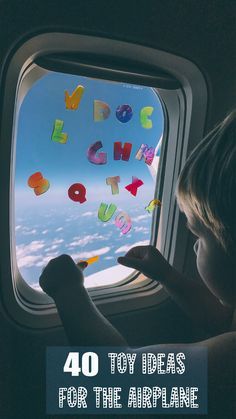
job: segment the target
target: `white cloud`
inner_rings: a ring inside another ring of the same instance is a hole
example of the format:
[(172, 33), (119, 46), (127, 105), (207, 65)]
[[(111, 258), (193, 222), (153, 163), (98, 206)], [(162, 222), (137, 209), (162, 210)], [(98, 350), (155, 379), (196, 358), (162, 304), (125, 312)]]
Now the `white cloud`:
[(35, 229), (29, 230), (31, 229), (25, 228), (24, 228), (22, 232), (23, 235), (30, 235), (38, 233), (37, 232), (37, 230)]
[(82, 216), (79, 214), (75, 214), (77, 215), (70, 215), (67, 219), (66, 217), (65, 222), (70, 222), (78, 219)]
[(45, 246), (45, 242), (41, 240), (37, 241), (33, 241), (30, 243), (26, 245), (25, 244), (17, 245), (16, 248), (16, 253), (18, 258), (29, 255), (31, 253), (37, 252), (37, 251), (41, 249)]
[(96, 240), (105, 240), (106, 238), (106, 236), (100, 235), (97, 233), (94, 234), (85, 236), (81, 238), (79, 237), (74, 237), (75, 241), (71, 242), (67, 247), (76, 247), (78, 246), (83, 247), (90, 243), (92, 243)]
[(96, 214), (96, 212), (89, 211), (84, 213), (81, 215), (83, 217), (92, 216)]
[(60, 244), (64, 242), (64, 239), (55, 239), (52, 241), (52, 245), (55, 245)]
[(139, 227), (135, 226), (134, 229), (135, 232), (144, 232), (142, 233), (147, 234), (149, 231), (150, 230), (146, 227), (141, 226)]
[(150, 243), (149, 240), (144, 240), (146, 241), (140, 241), (135, 243), (131, 245), (130, 244), (124, 245), (118, 248), (115, 252), (115, 254), (119, 253), (123, 253), (127, 252), (133, 247), (140, 246), (144, 246), (149, 244)]
[(18, 230), (22, 227), (21, 225), (17, 225), (15, 228), (16, 232)]
[(24, 256), (17, 259), (17, 263), (19, 268), (26, 267), (28, 267), (35, 266), (35, 265), (38, 260), (40, 260), (41, 256), (31, 255), (27, 255), (29, 256)]
[(23, 244), (16, 246), (17, 263), (19, 268), (26, 267), (30, 267), (32, 266), (41, 259), (41, 256), (37, 255), (33, 255), (31, 254), (37, 252), (41, 249), (45, 246), (45, 245), (44, 241), (32, 241), (32, 242), (26, 245)]
[(75, 254), (71, 254), (71, 257), (74, 259), (85, 259), (89, 258), (93, 256), (99, 256), (105, 254), (109, 252), (111, 248), (107, 246), (102, 248), (90, 251), (77, 253)]
[(47, 234), (49, 230), (45, 229), (47, 230), (42, 231), (43, 236), (44, 235)]
[(63, 227), (60, 227), (55, 230), (57, 232), (64, 230), (63, 229)]
[(44, 267), (48, 264), (51, 259), (53, 259), (58, 256), (59, 253), (57, 252), (52, 253), (48, 254), (35, 264), (35, 266), (40, 267)]
[(140, 215), (136, 217), (132, 218), (133, 223), (134, 222), (137, 222), (144, 219), (149, 218), (149, 214), (144, 214), (146, 215)]
[(59, 244), (54, 244), (56, 245), (53, 245), (47, 248), (45, 248), (45, 252), (49, 252), (58, 248), (59, 246)]
[(114, 259), (114, 256), (108, 256), (103, 258), (106, 260), (110, 260)]

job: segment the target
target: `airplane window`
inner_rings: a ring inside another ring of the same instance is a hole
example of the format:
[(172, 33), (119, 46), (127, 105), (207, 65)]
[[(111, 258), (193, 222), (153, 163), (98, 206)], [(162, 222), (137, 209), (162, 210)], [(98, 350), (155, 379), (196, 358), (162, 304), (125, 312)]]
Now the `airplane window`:
[[(153, 207), (159, 204), (155, 195), (155, 189), (164, 123), (164, 115), (160, 99), (156, 90), (148, 87), (53, 72), (49, 72), (33, 84), (21, 103), (17, 118), (15, 176), (15, 235), (16, 257), (19, 272), (28, 285), (39, 291), (38, 279), (42, 270), (50, 260), (63, 253), (69, 254), (75, 261), (88, 260), (89, 264), (85, 271), (85, 284), (87, 288), (114, 284), (128, 277), (134, 271), (117, 264), (117, 258), (133, 246), (150, 243)], [(156, 198), (155, 202), (149, 203)]]

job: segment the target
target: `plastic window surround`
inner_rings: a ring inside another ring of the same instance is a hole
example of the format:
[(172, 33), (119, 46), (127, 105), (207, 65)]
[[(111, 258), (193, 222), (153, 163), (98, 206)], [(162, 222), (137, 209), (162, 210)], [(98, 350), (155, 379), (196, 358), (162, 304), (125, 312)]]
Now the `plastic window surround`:
[[(14, 110), (20, 80), (27, 69), (38, 56), (66, 51), (74, 53), (93, 53), (114, 57), (120, 57), (124, 60), (139, 60), (140, 65), (147, 62), (158, 72), (160, 68), (171, 75), (179, 81), (181, 88), (171, 91), (158, 89), (167, 110), (168, 130), (168, 150), (166, 150), (166, 166), (162, 199), (164, 203), (159, 231), (159, 236), (165, 237), (164, 241), (158, 246), (171, 263), (179, 269), (183, 268), (187, 236), (183, 228), (183, 221), (176, 206), (174, 195), (174, 186), (181, 167), (188, 153), (202, 135), (205, 119), (207, 96), (206, 86), (202, 75), (195, 65), (184, 59), (164, 52), (138, 45), (106, 39), (74, 34), (51, 33), (36, 36), (27, 41), (17, 49), (15, 53), (8, 57), (1, 79), (1, 96), (3, 95), (0, 154), (3, 158), (0, 169), (0, 179), (10, 179), (10, 185), (6, 182), (1, 184), (0, 192), (2, 205), (2, 215), (0, 219), (0, 229), (4, 245), (0, 256), (2, 301), (9, 314), (19, 323), (29, 327), (37, 328), (57, 326), (61, 323), (53, 303), (45, 305), (45, 299), (39, 303), (38, 294), (34, 304), (34, 299), (31, 294), (27, 301), (23, 302), (19, 294), (19, 290), (13, 282), (5, 278), (17, 278), (16, 264), (11, 264), (11, 249), (12, 243), (10, 229), (14, 228), (12, 223), (13, 193), (12, 187), (14, 180), (14, 174), (11, 170), (12, 155), (14, 151), (11, 146), (12, 130), (15, 119)], [(113, 314), (154, 305), (162, 301), (166, 296), (160, 284), (149, 282), (142, 282), (144, 276), (140, 275), (136, 280), (118, 287), (106, 289), (102, 287), (97, 290), (91, 291), (92, 296), (101, 310), (106, 314)], [(181, 236), (181, 252), (177, 251), (176, 244)], [(154, 224), (152, 242), (156, 239), (157, 229)], [(24, 283), (29, 290), (34, 291)]]

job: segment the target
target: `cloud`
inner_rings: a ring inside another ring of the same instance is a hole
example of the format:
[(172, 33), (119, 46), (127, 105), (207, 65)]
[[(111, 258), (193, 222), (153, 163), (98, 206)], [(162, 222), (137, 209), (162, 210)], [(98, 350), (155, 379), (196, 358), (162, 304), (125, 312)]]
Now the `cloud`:
[(47, 230), (42, 231), (43, 236), (44, 235), (47, 234), (49, 230), (45, 229)]
[(75, 215), (71, 215), (65, 219), (65, 222), (69, 222), (74, 221), (80, 218), (81, 216), (81, 214), (77, 214)]
[(80, 216), (84, 217), (96, 215), (96, 212), (89, 211), (84, 213)]
[(56, 252), (48, 254), (42, 258), (41, 259), (41, 260), (36, 263), (35, 266), (40, 267), (44, 267), (48, 264), (51, 259), (53, 259), (58, 256), (59, 252)]
[(140, 215), (136, 217), (132, 218), (133, 223), (134, 222), (137, 222), (141, 220), (149, 218), (149, 214), (144, 214), (146, 215)]
[(151, 242), (148, 240), (144, 240), (146, 241), (140, 241), (130, 245), (131, 244), (124, 245), (118, 248), (115, 252), (115, 254), (120, 253), (124, 253), (129, 251), (132, 247), (139, 246), (144, 246), (149, 244)]
[(141, 226), (139, 227), (135, 226), (134, 229), (135, 232), (143, 232), (145, 234), (149, 233), (149, 229), (146, 227)]
[(29, 255), (31, 253), (37, 252), (37, 251), (41, 249), (45, 246), (45, 242), (41, 240), (36, 241), (36, 240), (26, 245), (25, 244), (17, 245), (16, 247), (16, 251), (17, 257), (21, 257)]
[(36, 231), (38, 230), (34, 229), (23, 228), (22, 234), (25, 235), (30, 235), (35, 234), (38, 232)]
[(40, 260), (41, 256), (31, 255), (27, 256), (24, 256), (17, 259), (17, 263), (19, 268), (35, 266), (37, 261)]
[(32, 255), (32, 253), (35, 253), (42, 249), (45, 245), (44, 241), (32, 241), (31, 243), (27, 244), (28, 245), (23, 244), (16, 246), (16, 250), (17, 262), (19, 268), (25, 267), (29, 267), (34, 266), (36, 262), (40, 260), (42, 256), (36, 255)]
[(45, 249), (45, 252), (51, 251), (57, 249), (59, 246), (59, 244), (54, 244), (56, 245), (53, 245)]
[(60, 244), (64, 242), (64, 239), (55, 239), (52, 241), (52, 245), (55, 245)]
[(52, 240), (50, 244), (50, 242), (47, 242), (47, 245), (48, 247), (44, 249), (46, 253), (47, 252), (50, 252), (58, 248), (64, 241), (64, 239), (59, 239), (55, 238), (57, 239)]
[(64, 230), (63, 229), (63, 227), (60, 227), (55, 230), (57, 232)]
[(74, 259), (85, 259), (89, 258), (93, 256), (99, 256), (108, 253), (111, 249), (111, 248), (107, 246), (102, 248), (90, 251), (77, 253), (75, 254), (71, 254), (71, 257)]
[(114, 259), (114, 256), (107, 256), (103, 258), (106, 260), (110, 260)]
[(67, 247), (83, 247), (90, 243), (92, 243), (96, 240), (105, 240), (107, 237), (103, 235), (100, 235), (97, 233), (94, 234), (85, 236), (81, 238), (79, 237), (74, 237), (75, 241), (71, 242)]
[(22, 227), (21, 225), (17, 225), (15, 228), (16, 232), (18, 230)]

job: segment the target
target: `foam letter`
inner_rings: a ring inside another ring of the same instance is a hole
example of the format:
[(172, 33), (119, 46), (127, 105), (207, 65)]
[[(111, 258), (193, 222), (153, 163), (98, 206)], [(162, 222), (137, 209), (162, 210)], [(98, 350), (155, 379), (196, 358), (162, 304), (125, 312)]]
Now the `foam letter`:
[(120, 182), (120, 178), (119, 176), (115, 176), (113, 177), (109, 177), (106, 179), (106, 183), (107, 185), (111, 185), (112, 193), (113, 194), (119, 194), (119, 190), (118, 183)]
[(142, 144), (136, 155), (136, 159), (141, 160), (143, 157), (144, 159), (146, 164), (151, 165), (154, 158), (155, 153), (155, 149), (152, 147), (148, 147), (148, 145), (146, 144)]
[(110, 114), (110, 108), (108, 104), (99, 100), (94, 100), (94, 121), (97, 122), (102, 121), (108, 118)]
[(41, 172), (37, 172), (35, 173), (29, 177), (28, 182), (28, 186), (34, 189), (34, 192), (36, 196), (40, 195), (44, 193), (49, 189), (50, 185), (49, 181), (43, 177), (42, 173)]
[(132, 108), (129, 105), (125, 104), (117, 107), (116, 112), (116, 116), (119, 121), (123, 123), (126, 123), (132, 118), (133, 114)]
[(155, 206), (159, 206), (160, 208), (161, 204), (161, 201), (157, 199), (155, 199), (151, 201), (150, 202), (146, 208), (145, 206), (145, 210), (146, 210), (150, 213), (154, 210)]
[(102, 142), (100, 141), (98, 141), (96, 142), (90, 146), (87, 152), (87, 157), (90, 162), (94, 164), (100, 165), (108, 163), (107, 162), (107, 153), (101, 152), (96, 156), (96, 152), (103, 147)]
[(65, 91), (65, 97), (66, 109), (75, 110), (77, 109), (79, 105), (84, 92), (84, 87), (80, 85), (79, 84), (73, 92), (71, 96), (69, 95), (68, 91)]
[(115, 212), (117, 208), (115, 204), (110, 204), (108, 209), (108, 205), (104, 203), (101, 203), (101, 204), (98, 211), (98, 217), (101, 221), (105, 222), (109, 221)]
[(79, 183), (74, 183), (76, 184), (71, 185), (69, 189), (68, 190), (68, 195), (70, 199), (76, 202), (80, 202), (80, 204), (84, 203), (87, 200), (85, 194), (86, 196), (86, 189), (83, 185)]
[(148, 107), (143, 107), (140, 112), (140, 121), (143, 128), (148, 129), (152, 128), (152, 122), (148, 117), (152, 115), (154, 108), (152, 107), (146, 106)]
[(129, 160), (131, 152), (132, 146), (132, 144), (130, 143), (124, 143), (124, 145), (122, 148), (122, 143), (120, 142), (115, 142), (114, 145), (114, 160), (120, 160), (122, 157), (122, 160), (127, 161)]
[(121, 233), (123, 234), (127, 234), (130, 230), (132, 225), (131, 220), (129, 216), (126, 212), (122, 211), (122, 212), (118, 214), (115, 220), (115, 225), (119, 228), (121, 229)]
[(137, 194), (137, 190), (140, 186), (144, 185), (143, 184), (142, 180), (141, 180), (134, 176), (132, 176), (132, 183), (126, 186), (125, 185), (125, 189), (126, 189), (134, 196), (138, 195)]
[(54, 142), (58, 142), (64, 144), (66, 143), (68, 138), (68, 134), (64, 133), (62, 133), (63, 125), (64, 127), (64, 122), (61, 120), (56, 119), (54, 125), (52, 137), (52, 139)]

